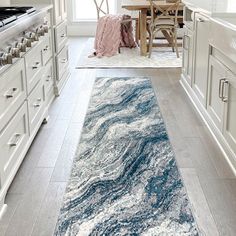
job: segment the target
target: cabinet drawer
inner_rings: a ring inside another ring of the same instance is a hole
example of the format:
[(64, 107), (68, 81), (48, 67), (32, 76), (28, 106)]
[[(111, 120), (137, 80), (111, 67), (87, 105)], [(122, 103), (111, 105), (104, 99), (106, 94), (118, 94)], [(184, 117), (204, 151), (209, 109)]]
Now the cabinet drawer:
[(27, 84), (28, 94), (29, 94), (40, 79), (41, 78), (42, 60), (41, 55), (42, 45), (42, 41), (40, 41), (25, 57), (26, 68), (26, 72)]
[(10, 119), (23, 103), (26, 97), (26, 81), (25, 76), (24, 61), (25, 60), (21, 59), (2, 75), (0, 77), (0, 131), (1, 131), (8, 121)]
[(229, 145), (235, 154), (236, 154), (236, 124), (235, 120), (236, 114), (236, 74), (234, 74), (231, 70), (227, 70), (227, 82), (225, 85), (226, 98), (225, 103), (225, 113), (224, 120), (225, 118), (224, 127), (224, 135)]
[(27, 111), (27, 106), (26, 102), (25, 102), (10, 122), (6, 127), (0, 134), (0, 148), (1, 152), (0, 159), (0, 167), (2, 182), (3, 185), (12, 173), (13, 169), (18, 167), (21, 157), (22, 159), (21, 154), (27, 144), (27, 143), (29, 139), (28, 120)]
[(60, 24), (62, 21), (61, 11), (60, 6), (60, 0), (53, 0), (54, 10), (54, 21), (56, 25)]
[[(210, 40), (210, 44), (221, 52), (234, 62), (236, 63), (236, 31), (226, 26), (214, 21), (211, 21), (211, 29)], [(219, 31), (220, 33), (223, 37), (219, 37)]]
[(59, 25), (55, 28), (55, 32), (56, 46), (56, 51), (57, 53), (61, 51), (64, 46), (67, 42), (67, 22), (65, 21)]
[(41, 123), (41, 119), (44, 111), (44, 100), (45, 102), (44, 93), (44, 88), (41, 79), (34, 89), (28, 99), (29, 120), (30, 132), (32, 134), (37, 126), (40, 121)]
[(54, 80), (53, 75), (53, 67), (52, 60), (50, 60), (46, 66), (44, 71), (43, 78), (44, 87), (45, 93), (46, 98), (48, 93), (53, 87)]
[(60, 0), (61, 13), (62, 19), (63, 20), (65, 20), (67, 17), (67, 5), (66, 0)]
[(69, 62), (68, 64), (68, 45), (66, 45), (62, 50), (57, 57), (57, 73), (58, 79), (59, 81), (66, 70), (67, 70)]
[(224, 105), (224, 101), (223, 103), (221, 95), (222, 94), (223, 80), (226, 78), (227, 74), (227, 68), (219, 61), (214, 57), (211, 54), (209, 62), (208, 87), (208, 91), (207, 108), (208, 113), (216, 127), (221, 131), (222, 131), (223, 127)]
[(200, 102), (201, 102), (204, 107), (206, 107), (207, 99), (207, 86), (208, 70), (209, 48), (209, 33), (210, 19), (201, 14), (196, 13), (195, 22), (195, 43), (194, 64), (193, 85), (193, 89)]
[(47, 65), (46, 64), (48, 61), (52, 56), (52, 51), (51, 36), (51, 30), (49, 30), (49, 31), (44, 37), (42, 43), (42, 59), (43, 65)]

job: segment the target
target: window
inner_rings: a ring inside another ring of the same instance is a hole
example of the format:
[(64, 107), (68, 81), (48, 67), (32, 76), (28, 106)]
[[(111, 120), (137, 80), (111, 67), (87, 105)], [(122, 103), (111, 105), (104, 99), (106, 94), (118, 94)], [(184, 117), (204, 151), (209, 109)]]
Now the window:
[(228, 0), (228, 11), (232, 12), (235, 8), (236, 10), (236, 1), (234, 0)]
[[(74, 20), (79, 21), (92, 21), (97, 19), (97, 14), (96, 7), (94, 1), (95, 0), (74, 0)], [(109, 4), (109, 10), (110, 14), (114, 14), (116, 10), (116, 0), (108, 0)], [(96, 0), (99, 2), (102, 0)]]

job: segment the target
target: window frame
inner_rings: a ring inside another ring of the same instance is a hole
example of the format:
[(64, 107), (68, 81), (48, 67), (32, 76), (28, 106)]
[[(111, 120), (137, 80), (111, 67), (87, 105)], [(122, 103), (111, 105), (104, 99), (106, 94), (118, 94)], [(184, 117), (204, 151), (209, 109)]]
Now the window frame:
[[(95, 19), (91, 19), (87, 18), (89, 19), (76, 18), (76, 1), (79, 1), (77, 0), (71, 0), (72, 12), (72, 21), (76, 23), (77, 22), (97, 22), (97, 16), (96, 14)], [(118, 8), (118, 0), (114, 0), (115, 4), (114, 9), (115, 7), (115, 12), (117, 12)], [(89, 0), (86, 0), (86, 1), (90, 1)], [(91, 1), (92, 1), (94, 0), (90, 0)]]

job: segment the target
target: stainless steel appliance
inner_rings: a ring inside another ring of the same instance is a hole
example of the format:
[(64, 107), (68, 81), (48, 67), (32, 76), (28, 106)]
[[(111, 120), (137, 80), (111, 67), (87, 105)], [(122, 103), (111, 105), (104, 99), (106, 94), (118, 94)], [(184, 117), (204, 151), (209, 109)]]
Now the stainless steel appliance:
[(45, 13), (41, 12), (37, 12), (35, 8), (30, 6), (24, 7), (0, 7), (0, 73), (4, 70), (16, 60), (29, 50), (34, 44), (34, 42), (39, 41), (40, 37), (44, 36), (44, 34), (48, 32), (47, 20), (45, 20)]

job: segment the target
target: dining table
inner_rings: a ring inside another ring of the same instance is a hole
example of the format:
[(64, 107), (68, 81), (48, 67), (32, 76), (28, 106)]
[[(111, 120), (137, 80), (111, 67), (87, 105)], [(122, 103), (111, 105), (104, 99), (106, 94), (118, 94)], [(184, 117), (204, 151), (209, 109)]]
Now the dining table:
[[(122, 0), (121, 5), (122, 8), (126, 9), (126, 10), (139, 12), (139, 26), (140, 44), (140, 54), (144, 56), (148, 55), (147, 54), (147, 14), (150, 9), (150, 4), (149, 0)], [(172, 4), (174, 4), (169, 1), (163, 0), (159, 0), (155, 1), (155, 4), (159, 5), (162, 9), (168, 9)], [(162, 31), (162, 32), (164, 36), (167, 40), (170, 45), (172, 44), (172, 40), (170, 36), (167, 31)], [(183, 10), (184, 4), (180, 2), (180, 6), (179, 10)], [(184, 17), (180, 16), (180, 19)]]

